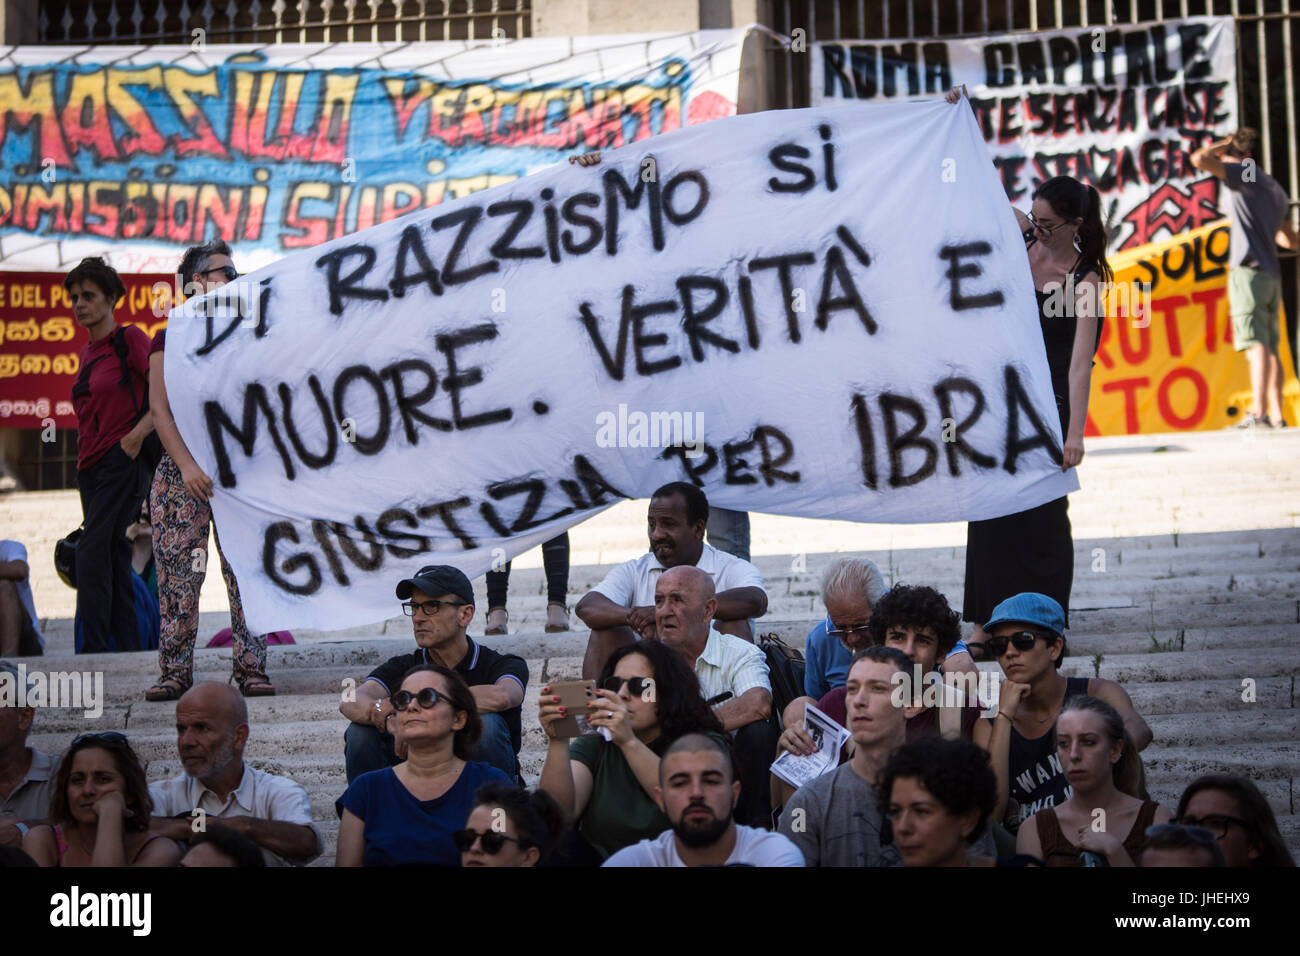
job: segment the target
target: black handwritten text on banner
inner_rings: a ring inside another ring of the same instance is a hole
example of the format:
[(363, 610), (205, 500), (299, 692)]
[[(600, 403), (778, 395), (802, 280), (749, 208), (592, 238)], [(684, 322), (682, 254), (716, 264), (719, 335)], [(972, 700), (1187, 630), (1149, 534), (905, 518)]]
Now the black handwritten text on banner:
[[(593, 169), (565, 165), (293, 255), (244, 279), (223, 304), (196, 298), (172, 314), (165, 368), (181, 433), (216, 483), (215, 512), (252, 627), (346, 627), (391, 616), (393, 582), (427, 562), (448, 562), (475, 576), (625, 497), (644, 497), (666, 480), (693, 480), (720, 506), (812, 517), (892, 522), (980, 519), (1033, 507), (1077, 488), (1077, 478), (1060, 470), (1060, 437), (1024, 245), (970, 109), (935, 102), (764, 113), (725, 119), (611, 152)], [(645, 422), (688, 422), (676, 446), (646, 438)]]

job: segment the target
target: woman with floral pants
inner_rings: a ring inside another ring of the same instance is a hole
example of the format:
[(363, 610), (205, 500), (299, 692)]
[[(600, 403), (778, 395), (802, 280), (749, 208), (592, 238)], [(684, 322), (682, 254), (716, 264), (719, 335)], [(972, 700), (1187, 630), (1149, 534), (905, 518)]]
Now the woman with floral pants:
[[(144, 696), (152, 702), (178, 699), (193, 682), (193, 653), (197, 637), (199, 592), (206, 573), (208, 528), (211, 517), (212, 480), (193, 459), (173, 420), (163, 377), (165, 332), (159, 330), (150, 349), (150, 396), (156, 427), (166, 451), (156, 470), (150, 494), (161, 621), (159, 652), (161, 678)], [(237, 582), (217, 538), (217, 549), (229, 598), (233, 651), (233, 677), (244, 696), (274, 696), (276, 690), (265, 675), (266, 635), (251, 635), (244, 619)], [(237, 277), (227, 245), (219, 239), (187, 250), (179, 271), (188, 295), (194, 282), (198, 293), (216, 288)]]

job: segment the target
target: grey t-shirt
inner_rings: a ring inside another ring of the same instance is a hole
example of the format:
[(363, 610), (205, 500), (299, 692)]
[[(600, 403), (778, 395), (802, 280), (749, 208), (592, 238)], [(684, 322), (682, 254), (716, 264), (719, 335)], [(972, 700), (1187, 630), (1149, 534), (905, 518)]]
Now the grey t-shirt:
[[(787, 803), (780, 820), (778, 830), (793, 841), (803, 854), (807, 867), (889, 867), (902, 865), (901, 857), (893, 844), (881, 846), (882, 820), (878, 812), (876, 790), (854, 771), (850, 763), (846, 763), (797, 790)], [(996, 850), (990, 826), (986, 824), (984, 832), (969, 849), (968, 856), (996, 858)]]
[(893, 846), (882, 846), (880, 840), (882, 821), (877, 808), (876, 790), (855, 772), (849, 762), (798, 789), (787, 802), (779, 822), (778, 831), (793, 841), (803, 854), (806, 867), (885, 867), (901, 865), (901, 857)]
[[(1281, 270), (1276, 252), (1275, 237), (1285, 218), (1289, 201), (1285, 192), (1275, 179), (1254, 164), (1224, 162), (1226, 185), (1229, 191), (1230, 231), (1230, 267), (1248, 264), (1281, 278)], [(1248, 169), (1255, 181), (1247, 181), (1245, 177)]]

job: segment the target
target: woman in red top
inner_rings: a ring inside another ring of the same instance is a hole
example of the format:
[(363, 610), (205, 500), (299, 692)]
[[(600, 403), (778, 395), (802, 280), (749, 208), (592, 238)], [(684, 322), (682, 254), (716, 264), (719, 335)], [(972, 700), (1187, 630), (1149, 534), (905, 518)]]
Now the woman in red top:
[(152, 416), (147, 410), (137, 419), (137, 409), (147, 407), (149, 338), (137, 328), (117, 326), (113, 308), (126, 292), (118, 273), (101, 258), (86, 258), (66, 276), (63, 284), (71, 299), (76, 322), (90, 333), (90, 341), (80, 354), (80, 373), (71, 393), (78, 420), (78, 486), (83, 509), (83, 535), (76, 550), (77, 610), (84, 636), (81, 652), (140, 649), (131, 572), (131, 548), (124, 531), (136, 518), (148, 475), (138, 456), (144, 441), (153, 429)]

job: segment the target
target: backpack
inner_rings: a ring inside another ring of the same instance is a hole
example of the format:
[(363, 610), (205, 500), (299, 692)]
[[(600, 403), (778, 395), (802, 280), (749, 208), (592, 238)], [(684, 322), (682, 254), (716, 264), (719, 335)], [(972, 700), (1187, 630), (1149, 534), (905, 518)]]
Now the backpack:
[[(147, 383), (142, 404), (137, 403), (131, 379), (131, 372), (128, 360), (128, 345), (126, 341), (126, 327), (122, 326), (113, 333), (111, 343), (120, 361), (122, 372), (122, 380), (118, 383), (127, 388), (130, 395), (137, 422), (149, 411), (149, 399)], [(146, 466), (148, 473), (146, 488), (152, 481), (152, 476), (163, 454), (163, 446), (155, 428), (144, 438), (138, 457)]]
[(758, 636), (757, 643), (767, 660), (772, 688), (773, 711), (778, 727), (782, 727), (780, 716), (793, 700), (804, 695), (805, 660), (803, 654), (788, 645), (775, 632)]

